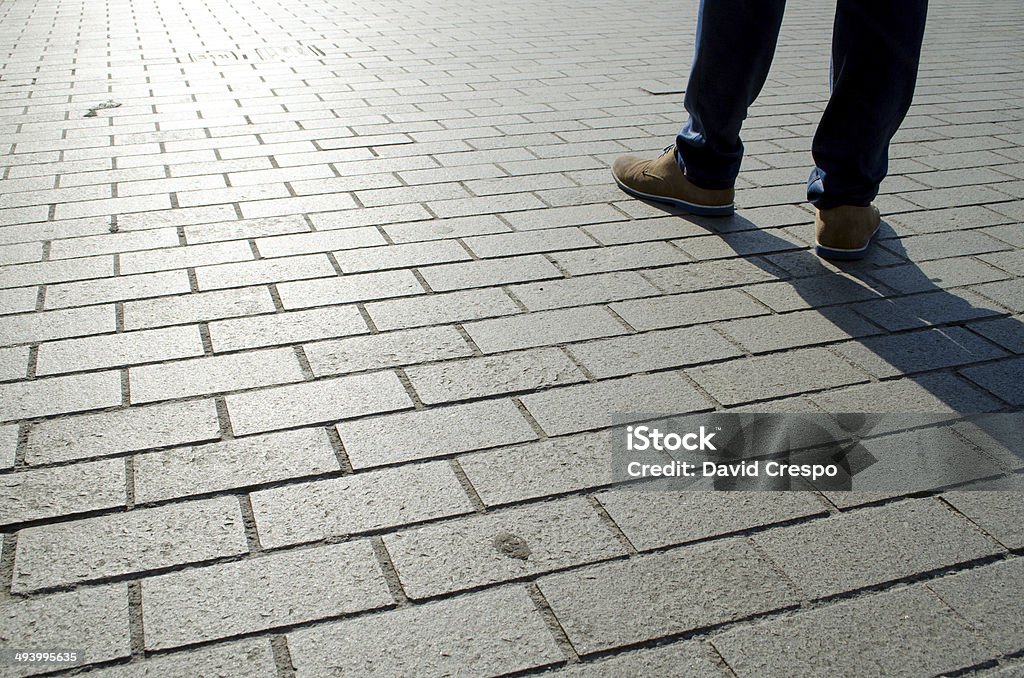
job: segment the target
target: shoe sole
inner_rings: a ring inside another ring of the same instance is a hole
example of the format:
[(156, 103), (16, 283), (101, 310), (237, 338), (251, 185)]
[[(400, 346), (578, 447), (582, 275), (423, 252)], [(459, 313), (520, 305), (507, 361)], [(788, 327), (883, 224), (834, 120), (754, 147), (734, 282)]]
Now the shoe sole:
[(874, 239), (880, 231), (880, 223), (869, 237), (866, 244), (862, 247), (853, 249), (833, 248), (822, 245), (816, 242), (815, 247), (815, 253), (820, 257), (826, 259), (851, 261), (864, 258), (867, 254)]
[(700, 205), (672, 198), (643, 193), (625, 185), (613, 174), (616, 182), (620, 189), (632, 196), (647, 200), (671, 205), (696, 216), (731, 216), (736, 212), (734, 203), (726, 205), (716, 206)]

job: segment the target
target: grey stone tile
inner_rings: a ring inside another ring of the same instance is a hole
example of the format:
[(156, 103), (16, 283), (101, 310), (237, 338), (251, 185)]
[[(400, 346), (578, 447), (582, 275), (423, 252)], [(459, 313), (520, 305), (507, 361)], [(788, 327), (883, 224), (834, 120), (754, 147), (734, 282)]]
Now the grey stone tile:
[(397, 414), (338, 424), (337, 429), (353, 467), (359, 469), (534, 440), (537, 435), (511, 400), (489, 400), (479, 402)]
[(3, 326), (0, 330), (0, 344), (9, 345), (98, 334), (115, 331), (116, 327), (115, 310), (113, 304), (86, 308), (49, 311), (23, 314), (3, 319)]
[[(677, 549), (663, 553), (633, 557), (625, 561), (601, 565), (543, 577), (539, 581), (540, 588), (577, 652), (582, 655), (687, 632), (794, 605), (797, 601), (787, 582), (746, 541), (734, 539)], [(627, 611), (629, 623), (623, 623), (623, 612)]]
[(471, 483), (485, 505), (493, 506), (602, 486), (612, 483), (612, 441), (609, 434), (602, 432), (565, 436), (460, 456), (458, 460)]
[(1020, 354), (1024, 352), (1024, 316), (1019, 315), (1011, 317), (989, 320), (985, 320), (968, 324), (968, 328), (994, 342), (1011, 352)]
[(83, 459), (144, 449), (214, 440), (220, 437), (219, 419), (213, 399), (133, 408), (45, 421), (35, 424), (30, 428), (26, 450), (26, 463), (36, 464)]
[(370, 374), (326, 379), (259, 390), (226, 396), (227, 407), (234, 432), (241, 435), (287, 428), (300, 425), (323, 423), (412, 407), (413, 402), (395, 374), (391, 372), (380, 372)]
[(370, 330), (355, 305), (319, 308), (210, 322), (209, 330), (214, 350), (220, 352), (302, 342), (364, 333)]
[(480, 349), (486, 353), (490, 353), (577, 341), (626, 333), (627, 329), (603, 308), (598, 306), (576, 308), (517, 315), (512, 317), (487, 320), (466, 324), (464, 328)]
[(107, 577), (137, 573), (147, 570), (241, 554), (248, 551), (238, 502), (233, 496), (144, 509), (51, 525), (22, 529), (18, 535), (12, 591), (22, 593), (44, 588), (80, 583)]
[(564, 387), (524, 396), (521, 401), (548, 435), (558, 435), (607, 427), (642, 416), (657, 414), (676, 414), (712, 409), (712, 403), (678, 372), (667, 372), (616, 379), (581, 385)]
[(26, 521), (63, 516), (95, 510), (124, 506), (126, 502), (125, 464), (120, 460), (106, 460), (47, 469), (23, 471), (0, 476), (0, 524), (12, 524)]
[(124, 322), (126, 331), (181, 324), (270, 312), (275, 310), (273, 299), (265, 286), (187, 294), (165, 298), (125, 302), (124, 307)]
[(593, 507), (583, 498), (571, 498), (566, 500), (510, 509), (487, 515), (464, 518), (385, 536), (384, 541), (406, 592), (414, 600), (540, 574), (624, 555), (626, 550), (602, 522)]
[(618, 678), (622, 676), (673, 676), (677, 678), (723, 678), (728, 675), (705, 644), (697, 641), (682, 641), (663, 647), (643, 649), (618, 655), (611, 658), (577, 664), (571, 664), (560, 670), (552, 671), (551, 675), (561, 678)]
[(414, 298), (374, 302), (366, 305), (367, 312), (379, 330), (402, 329), (437, 324), (459, 322), (518, 313), (519, 309), (505, 292), (497, 288), (488, 288), (422, 296)]
[(964, 519), (933, 499), (905, 501), (876, 508), (869, 508), (811, 523), (772, 530), (753, 537), (764, 552), (773, 559), (808, 597), (820, 598), (892, 581), (999, 553), (1001, 548)]
[(15, 347), (0, 349), (0, 381), (24, 379), (28, 376), (29, 360), (30, 347), (26, 346)]
[(144, 503), (315, 475), (339, 470), (339, 463), (324, 429), (303, 429), (241, 438), (205, 445), (172, 449), (139, 455), (134, 458), (134, 474), (135, 502)]
[(429, 462), (424, 464), (388, 469), (258, 491), (250, 495), (261, 545), (270, 548), (356, 534), (469, 512), (474, 510), (451, 467), (446, 462)]
[(14, 466), (17, 446), (19, 437), (19, 427), (16, 425), (4, 425), (0, 427), (0, 469), (10, 468)]
[(142, 584), (145, 643), (148, 649), (163, 649), (339, 615), (389, 606), (392, 599), (371, 547), (367, 540), (335, 545), (269, 554), (255, 558), (176, 572), (145, 579)]
[(729, 631), (713, 637), (712, 643), (739, 677), (798, 675), (812, 677), (849, 677), (865, 675), (908, 676), (937, 675), (975, 664), (989, 655), (967, 626), (920, 586), (872, 595), (819, 609), (809, 610)]
[(692, 327), (677, 329), (655, 331), (569, 345), (569, 351), (598, 379), (701, 363), (743, 355), (741, 351), (720, 335), (705, 327)]
[(1016, 406), (1024, 405), (1024, 390), (1020, 387), (1024, 377), (1024, 357), (1018, 357), (1007, 360), (982, 366), (968, 368), (961, 370), (962, 374), (975, 383), (1010, 404)]
[(468, 288), (492, 286), (551, 278), (562, 278), (563, 274), (542, 255), (527, 255), (519, 257), (445, 264), (421, 268), (420, 273), (432, 290), (441, 292)]
[(218, 392), (229, 391), (300, 381), (304, 378), (300, 364), (294, 351), (287, 347), (266, 350), (192, 359), (154, 365), (129, 368), (131, 399), (133, 403), (143, 403)]
[(641, 551), (676, 545), (720, 535), (767, 526), (795, 519), (827, 514), (826, 505), (810, 492), (739, 492), (647, 490), (627, 488), (600, 493), (597, 498), (633, 545)]
[(764, 353), (799, 347), (833, 342), (858, 337), (882, 333), (877, 327), (845, 308), (832, 308), (820, 310), (797, 311), (792, 313), (739, 319), (721, 323), (716, 327), (752, 353)]
[(273, 678), (278, 674), (270, 641), (264, 638), (258, 638), (193, 650), (152, 657), (138, 662), (87, 671), (81, 674), (90, 678), (191, 678), (208, 675), (220, 678)]
[[(128, 588), (125, 584), (113, 584), (105, 586), (85, 588), (73, 591), (12, 600), (0, 608), (0, 639), (8, 648), (42, 648), (81, 649), (86, 652), (87, 661), (94, 662), (130, 657), (131, 651)], [(41, 669), (37, 667), (15, 667), (6, 675), (25, 676), (45, 670), (51, 666)]]
[(935, 329), (885, 336), (868, 338), (835, 346), (833, 350), (855, 364), (877, 377), (884, 378), (986, 361), (1005, 356), (1005, 352), (964, 329), (956, 327)]
[(566, 307), (609, 302), (640, 297), (655, 296), (661, 293), (636, 272), (613, 272), (607, 273), (552, 280), (546, 282), (512, 286), (509, 291), (531, 311), (546, 310)]
[(1024, 548), (1024, 527), (1019, 519), (1024, 507), (1024, 477), (1017, 475), (1007, 479), (1005, 490), (977, 490), (952, 492), (945, 494), (943, 498), (999, 542), (1010, 549)]
[(305, 351), (314, 374), (320, 376), (391, 367), (443, 359), (464, 357), (472, 355), (472, 350), (456, 329), (447, 326), (425, 328), (382, 333), (369, 336), (318, 342), (306, 345)]
[(107, 371), (80, 375), (60, 376), (31, 381), (0, 384), (0, 421), (5, 421), (90, 410), (121, 405), (121, 386), (119, 372)]
[(611, 309), (637, 330), (659, 329), (678, 326), (699, 324), (742, 317), (762, 315), (769, 313), (767, 308), (737, 290), (719, 290), (624, 301), (610, 304)]
[(990, 647), (1001, 653), (1016, 653), (1024, 644), (1024, 623), (1017, 603), (1024, 592), (1024, 559), (1015, 558), (928, 582), (926, 586), (974, 627)]
[(491, 395), (533, 390), (585, 381), (586, 377), (562, 351), (554, 348), (544, 348), (517, 352), (409, 367), (405, 372), (422, 402), (428, 405), (469, 399)]
[(228, 263), (195, 268), (195, 273), (199, 288), (203, 291), (275, 282), (293, 281), (314, 278), (324, 278), (337, 276), (336, 272), (325, 254), (310, 254), (297, 256), (236, 263)]
[(120, 366), (202, 356), (203, 346), (198, 326), (193, 325), (122, 333), (42, 343), (38, 352), (36, 374), (43, 375)]
[(420, 294), (426, 291), (420, 283), (410, 271), (401, 270), (337, 277), (330, 277), (314, 280), (281, 283), (277, 287), (284, 307), (288, 310), (397, 297)]
[(500, 675), (560, 662), (563, 657), (541, 616), (525, 591), (518, 587), (505, 587), (450, 599), (435, 603), (295, 631), (288, 634), (289, 648), (298, 676), (316, 675), (325, 667), (334, 667), (344, 674), (367, 673), (380, 676), (425, 675)]

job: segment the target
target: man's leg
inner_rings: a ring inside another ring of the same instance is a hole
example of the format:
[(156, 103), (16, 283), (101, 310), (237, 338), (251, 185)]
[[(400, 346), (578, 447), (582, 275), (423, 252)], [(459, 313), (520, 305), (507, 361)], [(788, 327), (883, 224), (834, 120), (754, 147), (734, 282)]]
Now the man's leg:
[(691, 117), (676, 139), (676, 144), (655, 160), (646, 160), (632, 156), (621, 156), (611, 169), (618, 185), (631, 195), (670, 204), (692, 214), (714, 216), (731, 215), (734, 211), (734, 182), (738, 173), (743, 149), (738, 135), (747, 110), (762, 88), (771, 64), (786, 0), (711, 0), (706, 3), (702, 0), (698, 15), (697, 46), (684, 104)]
[(927, 11), (927, 0), (839, 0), (835, 21), (832, 51), (831, 96), (814, 138), (811, 151), (816, 165), (808, 181), (808, 200), (821, 210), (841, 206), (867, 206), (877, 194), (879, 185), (886, 175), (889, 144), (911, 105), (915, 86)]
[(784, 12), (785, 0), (702, 0), (699, 9), (695, 55), (683, 105), (689, 113), (689, 119), (675, 140), (678, 158), (689, 180), (698, 187), (715, 190), (732, 188), (739, 171), (743, 150), (739, 134), (748, 109), (762, 89), (771, 65)]

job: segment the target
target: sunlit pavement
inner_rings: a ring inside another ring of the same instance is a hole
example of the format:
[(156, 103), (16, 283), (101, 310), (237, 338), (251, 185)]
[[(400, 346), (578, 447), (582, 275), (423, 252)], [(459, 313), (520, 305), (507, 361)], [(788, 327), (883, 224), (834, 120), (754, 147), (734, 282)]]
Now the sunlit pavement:
[[(683, 493), (612, 491), (609, 429), (616, 414), (720, 410), (862, 412), (1013, 411), (1024, 405), (1024, 112), (1024, 18), (1018, 1), (934, 1), (915, 104), (892, 149), (891, 174), (878, 201), (887, 225), (868, 260), (837, 269), (809, 252), (812, 213), (802, 201), (814, 126), (826, 102), (832, 3), (791, 2), (773, 72), (745, 127), (746, 156), (733, 219), (688, 219), (629, 198), (612, 183), (607, 165), (623, 152), (657, 153), (680, 126), (697, 2), (340, 0), (329, 2), (0, 0), (0, 521), (0, 651), (73, 652), (89, 677), (443, 675), (845, 676), (1024, 673), (1024, 495), (1017, 492), (820, 493)], [(0, 655), (0, 676), (79, 671), (68, 664), (18, 661)]]

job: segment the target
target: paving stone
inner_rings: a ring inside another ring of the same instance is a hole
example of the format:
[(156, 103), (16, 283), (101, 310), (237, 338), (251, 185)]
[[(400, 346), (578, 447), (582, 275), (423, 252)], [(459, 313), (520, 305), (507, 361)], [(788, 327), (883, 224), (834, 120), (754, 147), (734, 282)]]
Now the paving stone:
[(578, 228), (564, 228), (479, 236), (465, 238), (464, 242), (475, 254), (482, 258), (496, 258), (533, 253), (595, 247), (596, 243)]
[(0, 524), (6, 525), (103, 509), (124, 506), (126, 501), (125, 478), (125, 464), (119, 460), (105, 460), (42, 470), (29, 470), (0, 476)]
[(906, 378), (846, 387), (812, 395), (810, 399), (823, 410), (835, 413), (851, 412), (874, 413), (939, 413), (954, 412), (971, 413), (995, 411), (1001, 408), (998, 401), (969, 386), (965, 381), (952, 375), (939, 373), (922, 375)]
[(1007, 360), (982, 366), (963, 369), (961, 373), (976, 384), (1010, 404), (1016, 406), (1024, 405), (1024, 393), (1021, 388), (1021, 381), (1024, 377), (1024, 357), (1018, 357)]
[(40, 422), (30, 427), (26, 451), (26, 464), (39, 464), (88, 458), (144, 449), (214, 440), (220, 437), (218, 416), (213, 400), (195, 400), (189, 402), (130, 408), (115, 411), (82, 415)]
[(0, 381), (7, 381), (27, 378), (28, 374), (30, 350), (28, 346), (19, 346), (21, 347), (6, 348), (0, 349)]
[(413, 295), (425, 292), (424, 288), (410, 271), (400, 270), (335, 277), (304, 281), (281, 283), (277, 287), (282, 303), (286, 309), (306, 308), (334, 304), (351, 303), (370, 300)]
[(1024, 632), (1024, 624), (1016, 602), (1024, 591), (1024, 561), (1020, 557), (927, 582), (926, 586), (977, 630), (988, 645), (1000, 653), (1015, 653), (1021, 649), (1021, 637)]
[[(504, 233), (508, 233), (511, 229), (494, 215), (477, 215), (466, 217), (458, 217), (425, 221), (402, 220), (412, 223), (384, 223), (383, 228), (394, 243), (403, 243)], [(421, 219), (427, 219), (431, 216), (424, 210)], [(387, 208), (373, 208), (382, 210)]]
[(500, 289), (469, 290), (424, 296), (409, 299), (399, 299), (368, 303), (366, 309), (377, 328), (381, 330), (401, 329), (428, 325), (466, 321), (518, 313), (519, 309), (507, 294)]
[(772, 492), (672, 491), (658, 489), (625, 488), (601, 493), (596, 498), (634, 546), (641, 551), (651, 550), (757, 528), (761, 528), (796, 519), (828, 514), (825, 505), (813, 493), (800, 491)]
[(129, 252), (120, 256), (121, 274), (194, 267), (232, 262), (248, 261), (253, 259), (253, 252), (246, 241), (230, 241), (226, 242), (181, 246), (158, 250), (150, 250), (142, 252)]
[(457, 330), (448, 326), (390, 332), (367, 336), (312, 343), (305, 346), (305, 352), (315, 376), (321, 376), (412, 364), (429, 361), (470, 356), (473, 352)]
[(588, 384), (564, 387), (524, 396), (520, 400), (546, 433), (553, 436), (606, 427), (634, 419), (639, 415), (676, 414), (711, 409), (711, 403), (678, 372), (657, 373), (659, 374), (640, 375)]
[[(607, 222), (620, 222), (626, 219), (624, 215), (608, 205), (579, 205), (516, 213), (510, 214), (507, 221), (515, 230), (520, 231), (553, 228), (567, 226), (582, 226)], [(530, 190), (537, 190), (536, 185)], [(621, 223), (618, 228), (624, 228)]]
[(254, 492), (251, 500), (261, 543), (266, 549), (357, 534), (471, 512), (473, 508), (450, 466), (444, 462), (430, 462), (423, 464), (376, 471), (326, 480), (321, 480)]
[(211, 322), (209, 328), (214, 350), (219, 352), (286, 344), (368, 332), (368, 326), (355, 306), (345, 306), (314, 309)]
[(613, 271), (661, 266), (685, 262), (691, 259), (677, 248), (663, 242), (651, 242), (556, 253), (551, 256), (557, 264), (571, 276)]
[(246, 389), (300, 381), (304, 378), (300, 364), (293, 350), (286, 348), (271, 349), (219, 356), (198, 358), (154, 365), (134, 367), (129, 369), (131, 397), (133, 403), (143, 403), (218, 392)]
[(80, 674), (89, 678), (193, 678), (197, 676), (216, 676), (220, 678), (272, 678), (278, 675), (271, 644), (267, 638), (256, 638), (195, 650), (151, 657), (143, 661), (88, 671)]
[(741, 356), (742, 352), (719, 334), (707, 328), (699, 327), (655, 331), (570, 345), (567, 350), (597, 379), (654, 371)]
[(787, 582), (744, 540), (733, 539), (709, 543), (543, 577), (539, 581), (540, 588), (577, 653), (586, 655), (616, 647), (683, 633), (794, 605), (797, 601)]
[(813, 348), (777, 354), (741, 359), (704, 367), (691, 368), (687, 372), (704, 390), (721, 403), (731, 405), (758, 400), (762, 400), (868, 381), (867, 375), (825, 349)]
[(280, 257), (337, 250), (368, 247), (376, 245), (385, 245), (386, 241), (377, 228), (369, 227), (358, 227), (339, 230), (319, 231), (311, 233), (301, 233), (256, 239), (256, 245), (263, 257)]
[[(962, 256), (980, 254), (1006, 249), (1007, 245), (977, 230), (968, 231), (949, 231), (901, 238), (893, 240), (883, 240), (879, 242), (881, 246), (913, 261), (918, 262), (944, 258), (951, 255)], [(977, 226), (976, 222), (971, 226)]]
[(367, 540), (271, 554), (245, 560), (186, 570), (145, 579), (142, 585), (143, 615), (146, 649), (162, 649), (387, 606), (392, 604), (392, 599), (371, 547)]
[(58, 308), (160, 296), (175, 294), (186, 294), (191, 290), (186, 271), (166, 271), (162, 272), (65, 283), (48, 286), (45, 304), (47, 308)]
[(674, 293), (694, 292), (710, 289), (742, 285), (748, 285), (775, 280), (779, 277), (767, 271), (763, 266), (744, 259), (708, 262), (700, 261), (676, 266), (669, 266), (644, 272), (646, 279), (665, 292)]
[(234, 496), (143, 509), (51, 525), (21, 529), (18, 534), (12, 591), (25, 592), (51, 587), (72, 584), (245, 553), (248, 551), (238, 501)]
[(511, 400), (490, 400), (480, 402), (391, 415), (338, 424), (337, 428), (353, 468), (359, 469), (480, 449), (534, 440), (537, 435)]
[(434, 404), (520, 391), (525, 391), (585, 381), (585, 376), (562, 351), (553, 348), (535, 350), (410, 367), (405, 371), (414, 389), (424, 404)]
[(76, 371), (115, 367), (183, 358), (195, 357), (203, 355), (202, 341), (198, 326), (187, 326), (113, 334), (43, 343), (39, 347), (36, 371), (37, 375), (45, 375)]
[(3, 326), (0, 330), (0, 344), (10, 345), (112, 332), (116, 330), (115, 310), (113, 305), (106, 305), (87, 308), (50, 311), (23, 314), (3, 319)]
[[(131, 653), (128, 588), (123, 584), (112, 584), (105, 586), (85, 588), (73, 591), (5, 601), (5, 605), (0, 609), (0, 640), (6, 648), (44, 651), (71, 650), (85, 651), (89, 663), (130, 657)], [(52, 664), (46, 667), (9, 667), (7, 675), (18, 676), (29, 675), (54, 668)]]
[[(186, 242), (191, 245), (233, 240), (239, 240), (308, 232), (310, 228), (304, 217), (297, 215), (284, 216), (245, 220), (233, 220), (216, 223), (204, 223), (183, 226)], [(229, 218), (234, 219), (233, 213)]]
[(266, 287), (251, 287), (218, 291), (195, 293), (159, 299), (125, 302), (124, 307), (124, 322), (126, 330), (150, 328), (271, 312), (275, 310), (273, 299)]
[(328, 422), (412, 407), (413, 403), (396, 375), (390, 371), (335, 378), (258, 390), (225, 397), (234, 434), (243, 435), (302, 425)]
[(673, 676), (677, 678), (723, 678), (728, 675), (706, 644), (698, 641), (682, 641), (663, 647), (643, 649), (618, 655), (611, 658), (569, 665), (562, 669), (550, 672), (550, 674), (562, 678), (618, 678), (622, 676)]
[(972, 290), (982, 294), (1015, 313), (1024, 312), (1024, 297), (1019, 280), (1014, 279), (973, 286)]
[(1004, 357), (1003, 351), (966, 330), (958, 327), (946, 328), (868, 338), (835, 346), (833, 350), (855, 364), (874, 375), (881, 378), (962, 365)]
[(822, 598), (857, 589), (877, 585), (999, 553), (1000, 547), (964, 519), (933, 499), (905, 501), (876, 508), (869, 508), (811, 523), (772, 530), (753, 537), (763, 552), (773, 559), (797, 586), (810, 598)]
[(733, 320), (716, 325), (716, 329), (731, 337), (751, 353), (763, 353), (804, 346), (838, 341), (881, 333), (877, 327), (845, 308), (831, 308), (820, 310), (799, 311), (791, 313)]
[(641, 297), (658, 295), (660, 291), (635, 272), (614, 272), (608, 273), (560, 279), (511, 287), (509, 291), (531, 311), (541, 310), (608, 302)]
[(760, 284), (746, 288), (747, 293), (777, 313), (843, 304), (852, 302), (880, 298), (881, 293), (858, 281), (833, 275), (829, 275), (795, 279), (783, 282)]
[(608, 305), (611, 309), (637, 330), (659, 329), (676, 326), (697, 324), (750, 316), (763, 315), (769, 312), (766, 308), (741, 292), (734, 290), (721, 290), (650, 298), (618, 302)]
[(886, 330), (895, 331), (918, 328), (941, 324), (965, 321), (1002, 314), (1002, 310), (993, 310), (991, 302), (983, 297), (966, 290), (960, 290), (956, 296), (943, 292), (928, 293), (893, 299), (882, 299), (856, 304), (852, 308)]
[(81, 375), (61, 376), (31, 381), (0, 384), (0, 422), (111, 407), (121, 404), (121, 386), (119, 372), (109, 371)]
[(136, 502), (143, 503), (281, 481), (337, 471), (339, 464), (325, 429), (302, 429), (241, 438), (205, 445), (179, 448), (139, 455), (134, 458), (134, 485)]
[(973, 331), (998, 344), (1013, 353), (1024, 353), (1024, 316), (1019, 315), (1011, 317), (980, 321), (966, 325)]
[(601, 307), (593, 306), (543, 312), (465, 324), (465, 329), (482, 351), (490, 353), (577, 341), (626, 333), (626, 329)]
[(612, 484), (612, 441), (608, 433), (602, 432), (566, 436), (461, 456), (458, 460), (471, 483), (486, 506), (494, 506)]
[[(1024, 488), (1024, 478), (1016, 474), (1003, 482), (997, 481), (978, 490), (949, 492), (943, 495), (944, 499), (990, 535), (1008, 548), (1019, 549), (1024, 545), (1024, 530), (1018, 518), (1024, 502), (1024, 495), (1019, 490)], [(991, 486), (991, 490), (986, 489)]]
[(19, 436), (19, 427), (16, 425), (4, 425), (0, 427), (0, 469), (10, 468), (14, 466)]
[(194, 271), (200, 290), (207, 290), (313, 278), (330, 277), (337, 275), (325, 254), (313, 254), (291, 257), (199, 267)]
[(872, 595), (823, 608), (809, 610), (729, 631), (713, 637), (712, 643), (734, 672), (739, 677), (796, 675), (821, 677), (875, 675), (898, 676), (940, 675), (980, 662), (988, 654), (967, 626), (920, 586)]
[(114, 276), (113, 256), (97, 256), (64, 261), (47, 261), (4, 266), (0, 273), (0, 288), (16, 287), (39, 284), (52, 284), (84, 279)]
[(562, 277), (562, 273), (542, 255), (528, 255), (520, 257), (446, 264), (421, 268), (420, 273), (433, 291), (446, 291), (478, 287), (493, 286), (526, 281)]
[(385, 536), (384, 540), (408, 597), (418, 599), (540, 574), (624, 555), (626, 551), (601, 520), (590, 504), (582, 498), (573, 498), (559, 502), (512, 509), (488, 515), (460, 519)]
[[(24, 287), (22, 288), (10, 288), (4, 291), (4, 299), (0, 301), (0, 314), (6, 314), (21, 313), (35, 310), (38, 297), (38, 287)], [(6, 322), (11, 319), (5, 319)]]
[(421, 606), (384, 613), (288, 633), (289, 648), (298, 676), (314, 676), (325, 669), (346, 674), (364, 673), (385, 676), (419, 674), (442, 675), (498, 675), (553, 664), (562, 660), (562, 654), (526, 591), (517, 587), (504, 587)]
[(458, 242), (451, 240), (431, 241), (334, 252), (334, 257), (344, 273), (351, 273), (429, 265), (457, 261), (465, 261), (471, 258), (467, 251)]

